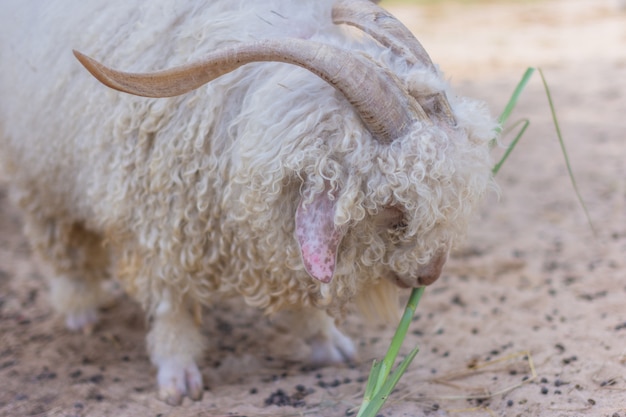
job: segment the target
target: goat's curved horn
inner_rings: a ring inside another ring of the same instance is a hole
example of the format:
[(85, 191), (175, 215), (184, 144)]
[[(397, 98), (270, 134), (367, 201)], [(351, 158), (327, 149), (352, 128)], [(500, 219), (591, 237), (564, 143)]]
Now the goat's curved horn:
[(263, 61), (285, 62), (303, 67), (320, 77), (340, 91), (353, 106), (370, 132), (380, 141), (388, 143), (405, 134), (416, 119), (431, 122), (417, 101), (406, 92), (390, 74), (372, 61), (366, 58), (329, 45), (297, 39), (267, 40), (227, 47), (213, 52), (202, 61), (162, 71), (142, 74), (121, 72), (111, 69), (79, 52), (73, 51), (77, 58), (91, 74), (104, 84), (116, 90), (147, 97), (170, 97), (186, 93), (207, 83), (248, 63)]
[[(379, 42), (390, 49), (397, 55), (403, 56), (410, 64), (422, 63), (435, 72), (435, 67), (426, 50), (408, 28), (387, 11), (371, 1), (355, 0), (337, 0), (332, 11), (333, 22), (337, 24), (346, 24), (356, 27), (371, 36)], [(437, 93), (437, 102), (451, 122), (455, 124), (455, 119), (445, 93)]]

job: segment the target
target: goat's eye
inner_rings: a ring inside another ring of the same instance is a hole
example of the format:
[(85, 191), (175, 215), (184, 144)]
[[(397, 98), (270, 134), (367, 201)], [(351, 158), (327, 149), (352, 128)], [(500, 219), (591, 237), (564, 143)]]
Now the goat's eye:
[(397, 222), (392, 225), (392, 229), (395, 231), (401, 232), (402, 231), (408, 227), (408, 225), (404, 218), (401, 219), (401, 220)]
[(381, 212), (380, 219), (382, 225), (390, 231), (394, 233), (401, 233), (408, 225), (405, 218), (403, 211), (396, 207), (387, 207)]

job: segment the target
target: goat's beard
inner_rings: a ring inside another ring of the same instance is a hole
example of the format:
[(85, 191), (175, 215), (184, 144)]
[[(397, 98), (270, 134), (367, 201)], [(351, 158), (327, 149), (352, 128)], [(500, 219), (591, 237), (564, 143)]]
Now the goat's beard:
[(398, 287), (390, 279), (382, 278), (371, 284), (357, 295), (355, 299), (355, 303), (358, 310), (364, 317), (367, 321), (378, 322), (382, 322), (388, 324), (396, 325), (400, 318), (400, 311), (398, 301)]

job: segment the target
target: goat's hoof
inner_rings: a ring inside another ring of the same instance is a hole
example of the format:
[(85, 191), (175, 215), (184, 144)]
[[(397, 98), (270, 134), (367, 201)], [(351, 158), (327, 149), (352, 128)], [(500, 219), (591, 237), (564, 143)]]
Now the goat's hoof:
[(349, 363), (355, 362), (357, 358), (357, 351), (355, 346), (351, 339), (340, 332), (334, 325), (330, 330), (329, 335), (325, 337), (321, 336), (315, 338), (311, 341), (310, 345), (312, 349), (312, 355), (311, 360), (314, 365), (323, 365)]
[(203, 393), (203, 389), (202, 376), (196, 364), (192, 362), (185, 364), (175, 360), (170, 360), (160, 364), (157, 377), (159, 388), (159, 399), (173, 406), (180, 405), (186, 396), (195, 401), (201, 400)]
[(77, 332), (81, 332), (87, 335), (91, 334), (98, 320), (98, 312), (96, 308), (89, 308), (84, 310), (74, 312), (66, 314), (65, 321), (66, 326), (69, 330)]

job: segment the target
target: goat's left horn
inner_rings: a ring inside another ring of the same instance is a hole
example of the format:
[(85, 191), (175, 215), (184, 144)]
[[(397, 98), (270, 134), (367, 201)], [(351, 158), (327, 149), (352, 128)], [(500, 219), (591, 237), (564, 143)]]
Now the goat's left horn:
[[(410, 63), (414, 65), (419, 62), (425, 65), (435, 73), (436, 69), (428, 53), (412, 32), (396, 18), (384, 9), (369, 0), (337, 0), (332, 11), (333, 22), (337, 24), (347, 24), (358, 28), (385, 46), (389, 48), (397, 55), (402, 56)], [(436, 95), (439, 106), (444, 112), (449, 120), (454, 124), (455, 120), (451, 107), (444, 93), (440, 92)]]
[(120, 91), (147, 97), (170, 97), (186, 93), (203, 85), (248, 63), (263, 61), (283, 62), (300, 66), (316, 74), (341, 92), (356, 110), (367, 128), (378, 140), (387, 143), (406, 134), (416, 120), (421, 120), (430, 124), (429, 118), (416, 100), (408, 94), (392, 75), (368, 58), (329, 45), (297, 39), (280, 39), (241, 44), (217, 50), (207, 56), (202, 62), (190, 64), (163, 71), (143, 74), (121, 72), (112, 69), (74, 50), (75, 55), (91, 74), (104, 84)]

